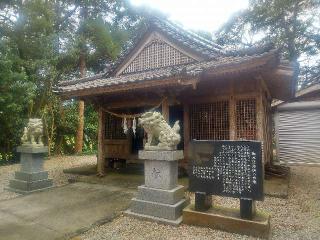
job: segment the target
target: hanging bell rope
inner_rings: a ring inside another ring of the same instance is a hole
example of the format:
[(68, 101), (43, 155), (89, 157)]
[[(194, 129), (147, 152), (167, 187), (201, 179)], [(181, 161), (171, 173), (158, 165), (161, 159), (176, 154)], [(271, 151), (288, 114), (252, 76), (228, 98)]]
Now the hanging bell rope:
[[(140, 117), (144, 112), (135, 114), (125, 114), (112, 112), (104, 108), (102, 108), (102, 110), (110, 114), (111, 115), (121, 118), (126, 119), (132, 119)], [(167, 98), (165, 98), (167, 97), (163, 98), (159, 104), (155, 106), (148, 110), (146, 111), (152, 111), (160, 107), (162, 104)]]

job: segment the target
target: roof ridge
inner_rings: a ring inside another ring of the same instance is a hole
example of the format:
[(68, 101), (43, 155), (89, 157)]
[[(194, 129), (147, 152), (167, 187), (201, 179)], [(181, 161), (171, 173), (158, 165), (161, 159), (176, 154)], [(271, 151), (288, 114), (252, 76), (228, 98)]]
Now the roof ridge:
[(199, 40), (203, 42), (205, 42), (209, 45), (217, 47), (222, 50), (223, 48), (222, 46), (216, 43), (212, 40), (210, 40), (201, 36), (192, 30), (188, 29), (185, 28), (181, 26), (173, 21), (171, 21), (167, 19), (161, 18), (163, 17), (154, 16), (154, 18), (174, 28), (176, 28), (192, 36), (197, 38)]
[[(225, 52), (223, 49), (223, 47), (216, 43), (212, 40), (206, 39), (193, 31), (188, 29), (186, 29), (170, 20), (157, 17), (153, 17), (153, 22), (152, 20), (150, 21), (155, 23), (153, 24), (162, 31), (167, 32), (169, 35), (171, 30), (173, 35), (179, 35), (187, 40), (192, 42), (197, 45), (205, 51), (205, 50), (217, 53), (224, 54)], [(184, 40), (179, 40), (182, 41)]]
[(267, 43), (265, 44), (255, 45), (247, 47), (243, 47), (238, 49), (228, 50), (226, 52), (226, 56), (242, 56), (249, 55), (260, 54), (268, 52), (275, 50), (279, 51), (279, 49), (275, 47), (276, 46), (272, 43)]

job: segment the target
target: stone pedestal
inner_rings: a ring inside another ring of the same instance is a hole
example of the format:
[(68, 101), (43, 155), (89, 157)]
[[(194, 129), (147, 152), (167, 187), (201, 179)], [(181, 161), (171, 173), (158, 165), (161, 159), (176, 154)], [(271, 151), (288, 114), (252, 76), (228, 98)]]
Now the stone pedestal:
[(137, 197), (132, 199), (131, 208), (125, 212), (133, 216), (156, 221), (177, 225), (182, 222), (182, 209), (190, 202), (184, 198), (184, 187), (178, 184), (178, 160), (183, 158), (183, 151), (139, 151), (139, 158), (145, 160), (145, 185), (139, 186)]
[(43, 170), (44, 155), (48, 152), (48, 147), (43, 146), (29, 145), (22, 145), (17, 148), (17, 151), (20, 152), (20, 161), (21, 167), (20, 171), (15, 172), (15, 179), (11, 180), (7, 189), (11, 191), (19, 193), (26, 194), (38, 191), (52, 187), (52, 179), (48, 179), (48, 172)]

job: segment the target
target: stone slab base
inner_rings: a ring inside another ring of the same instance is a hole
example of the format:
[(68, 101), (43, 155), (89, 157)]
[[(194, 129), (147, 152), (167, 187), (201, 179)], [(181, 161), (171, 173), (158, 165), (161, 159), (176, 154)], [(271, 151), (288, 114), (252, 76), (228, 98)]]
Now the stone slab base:
[(270, 215), (265, 213), (257, 212), (257, 213), (253, 220), (246, 220), (240, 218), (240, 214), (238, 209), (227, 208), (223, 207), (213, 207), (208, 210), (204, 212), (194, 211), (194, 205), (190, 205), (183, 210), (183, 223), (187, 224), (213, 228), (235, 233), (248, 235), (256, 237), (268, 239), (270, 235)]
[(21, 190), (8, 187), (5, 187), (5, 190), (17, 193), (26, 195), (28, 194), (32, 194), (32, 193), (44, 191), (52, 188), (54, 186), (50, 186), (50, 187), (38, 189), (30, 191), (25, 191)]
[(48, 151), (48, 146), (46, 146), (35, 144), (27, 144), (23, 145), (17, 147), (17, 152), (26, 153), (47, 153)]
[(186, 199), (183, 199), (178, 202), (174, 204), (166, 204), (155, 202), (147, 201), (135, 198), (132, 199), (131, 207), (131, 211), (138, 214), (146, 215), (171, 220), (175, 220), (179, 218), (182, 214), (182, 213), (183, 208), (190, 202)]
[(163, 218), (156, 217), (142, 214), (135, 213), (133, 212), (129, 209), (124, 212), (124, 214), (130, 216), (140, 219), (145, 220), (152, 221), (160, 223), (167, 224), (175, 226), (178, 226), (182, 221), (182, 217), (177, 218), (179, 219), (174, 220), (170, 220)]
[(26, 194), (26, 193), (30, 193), (41, 190), (50, 188), (53, 184), (52, 179), (46, 179), (35, 181), (23, 181), (18, 179), (14, 179), (10, 181), (8, 189), (9, 190), (15, 192)]
[(144, 185), (140, 185), (142, 186), (138, 186), (138, 190), (137, 199), (153, 202), (156, 202), (166, 204), (174, 204), (178, 202), (182, 199), (184, 198), (184, 186), (180, 185), (170, 190), (159, 189), (155, 188), (149, 188)]
[(154, 150), (156, 151), (148, 150), (139, 150), (138, 154), (139, 158), (140, 159), (147, 160), (151, 160), (170, 161), (176, 161), (184, 158), (184, 155), (182, 150)]
[(44, 180), (48, 179), (48, 171), (44, 171), (31, 173), (19, 171), (16, 171), (15, 174), (15, 179), (23, 181), (31, 182), (34, 181)]

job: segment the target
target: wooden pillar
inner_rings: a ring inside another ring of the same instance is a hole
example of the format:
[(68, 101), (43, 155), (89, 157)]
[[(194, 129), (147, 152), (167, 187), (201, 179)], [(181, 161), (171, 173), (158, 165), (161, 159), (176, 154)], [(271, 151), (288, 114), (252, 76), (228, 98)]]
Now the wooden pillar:
[(167, 97), (162, 103), (162, 114), (164, 118), (167, 122), (168, 124), (169, 122), (169, 103)]
[(266, 163), (265, 154), (265, 143), (264, 134), (265, 126), (263, 120), (264, 114), (263, 98), (260, 92), (260, 97), (259, 95), (256, 99), (256, 116), (257, 126), (256, 139), (259, 141), (261, 141), (262, 147), (262, 154), (263, 162)]
[(190, 109), (188, 104), (184, 104), (183, 107), (183, 114), (184, 132), (184, 164), (186, 168), (188, 164), (189, 142), (190, 142)]
[(260, 76), (257, 79), (259, 84), (260, 94), (260, 100), (259, 98), (260, 105), (260, 109), (261, 124), (260, 135), (261, 139), (260, 139), (263, 143), (263, 151), (264, 163), (267, 164), (271, 164), (273, 160), (272, 133), (272, 126), (271, 109), (272, 97), (269, 89), (264, 79)]
[(258, 79), (256, 79), (256, 84), (259, 95), (256, 98), (256, 116), (257, 126), (256, 138), (263, 143), (264, 139), (264, 124), (263, 120), (264, 114), (264, 110), (263, 97), (264, 93), (262, 83), (262, 79), (260, 78)]
[(99, 107), (98, 112), (98, 148), (97, 167), (97, 175), (102, 177), (103, 176), (105, 175), (105, 163), (104, 148), (104, 144), (105, 126), (105, 113), (101, 107)]

